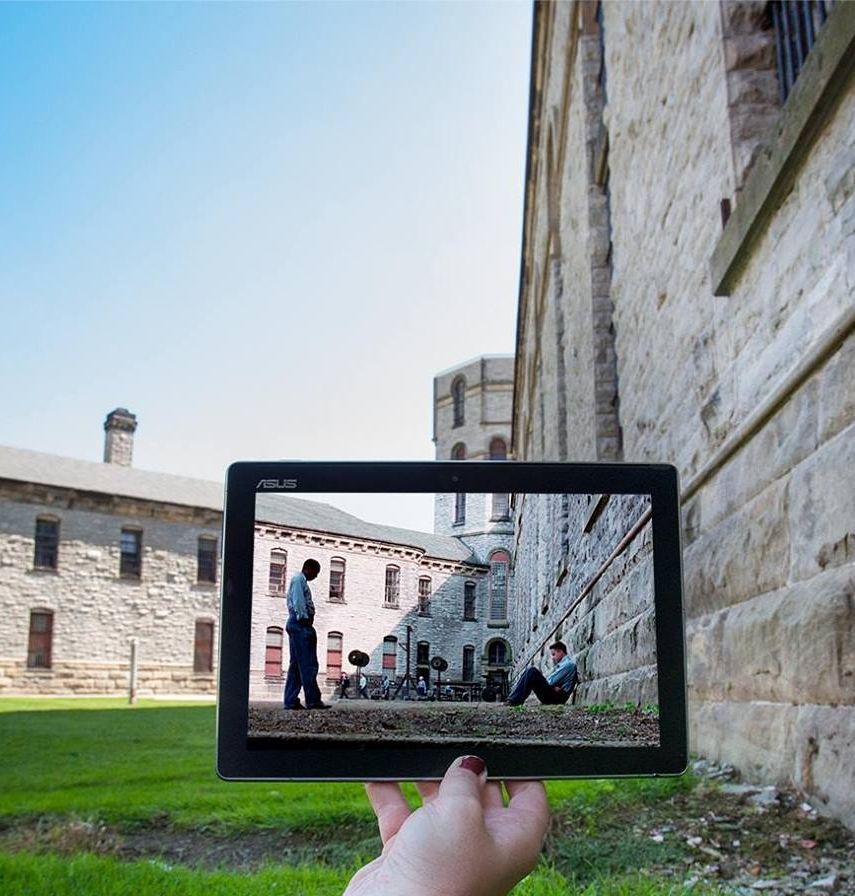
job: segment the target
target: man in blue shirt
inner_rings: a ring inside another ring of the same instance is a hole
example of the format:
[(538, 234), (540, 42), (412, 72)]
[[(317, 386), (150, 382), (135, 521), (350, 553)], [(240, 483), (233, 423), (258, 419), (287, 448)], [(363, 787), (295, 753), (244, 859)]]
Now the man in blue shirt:
[(548, 647), (555, 667), (547, 678), (537, 668), (529, 668), (524, 672), (506, 701), (506, 705), (514, 706), (521, 705), (533, 691), (542, 704), (565, 704), (576, 686), (578, 675), (576, 665), (568, 655), (566, 645), (559, 640)]
[[(294, 575), (290, 582), (287, 597), (288, 618), (286, 626), (289, 642), (289, 652), (290, 658), (284, 694), (284, 708), (290, 710), (330, 708), (322, 702), (317, 680), (319, 668), (317, 656), (317, 634), (313, 626), (315, 610), (308, 582), (314, 580), (320, 572), (320, 563), (312, 558), (303, 562), (302, 571)], [(305, 706), (298, 701), (301, 687), (305, 697)]]

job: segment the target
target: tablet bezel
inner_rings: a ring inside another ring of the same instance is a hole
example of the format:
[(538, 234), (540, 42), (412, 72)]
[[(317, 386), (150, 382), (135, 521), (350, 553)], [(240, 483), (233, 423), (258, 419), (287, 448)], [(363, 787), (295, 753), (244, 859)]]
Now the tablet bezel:
[[(674, 466), (658, 464), (481, 462), (473, 461), (401, 462), (245, 462), (234, 463), (227, 470), (222, 564), (217, 716), (217, 774), (227, 780), (417, 780), (441, 778), (453, 758), (471, 752), (484, 758), (491, 777), (509, 779), (598, 777), (681, 774), (687, 765), (686, 680), (678, 476)], [(526, 743), (510, 746), (475, 740), (467, 744), (395, 743), (248, 737), (250, 632), (256, 495), (281, 492), (296, 497), (321, 493), (456, 493), (635, 494), (651, 496), (660, 734), (658, 747), (563, 747)]]

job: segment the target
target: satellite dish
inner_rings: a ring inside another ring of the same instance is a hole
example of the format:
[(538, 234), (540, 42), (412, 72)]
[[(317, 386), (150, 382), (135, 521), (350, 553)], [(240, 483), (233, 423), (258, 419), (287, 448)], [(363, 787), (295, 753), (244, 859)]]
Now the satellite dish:
[(431, 667), (435, 670), (439, 672), (443, 672), (447, 670), (448, 666), (448, 662), (443, 658), (439, 656), (434, 656), (430, 662)]
[(360, 668), (368, 665), (370, 661), (370, 657), (365, 653), (359, 650), (352, 650), (348, 655), (348, 660), (352, 665)]

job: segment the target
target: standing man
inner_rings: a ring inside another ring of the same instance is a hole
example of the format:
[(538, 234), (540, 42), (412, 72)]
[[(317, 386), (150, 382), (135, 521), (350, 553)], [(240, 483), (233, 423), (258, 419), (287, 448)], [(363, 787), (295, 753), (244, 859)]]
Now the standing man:
[(533, 691), (542, 704), (565, 704), (575, 688), (578, 678), (576, 665), (568, 655), (566, 645), (559, 640), (548, 647), (555, 667), (547, 678), (536, 668), (528, 668), (518, 682), (505, 703), (511, 706), (521, 705)]
[[(323, 709), (330, 708), (322, 702), (317, 680), (319, 668), (317, 657), (317, 634), (313, 626), (315, 611), (308, 582), (316, 578), (320, 570), (320, 562), (308, 558), (303, 564), (302, 571), (294, 575), (290, 582), (287, 597), (288, 619), (285, 627), (288, 634), (290, 658), (284, 694), (284, 706), (286, 710)], [(301, 687), (304, 693), (305, 706), (298, 701)]]

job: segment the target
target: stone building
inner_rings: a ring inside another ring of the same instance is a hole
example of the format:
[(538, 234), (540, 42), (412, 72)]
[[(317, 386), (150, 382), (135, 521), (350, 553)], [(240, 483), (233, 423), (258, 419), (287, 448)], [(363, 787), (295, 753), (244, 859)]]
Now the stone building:
[(134, 416), (119, 408), (107, 417), (104, 464), (9, 448), (0, 447), (0, 693), (101, 694), (128, 693), (132, 642), (136, 649), (138, 694), (215, 693), (219, 543), (222, 515), (222, 485), (131, 468)]
[(615, 2), (535, 3), (525, 207), (519, 300), (512, 453), (519, 460), (614, 460), (673, 462), (681, 472), (691, 741), (695, 751), (736, 764), (748, 777), (797, 785), (828, 811), (855, 825), (855, 527), (855, 363), (855, 64), (855, 3), (811, 4), (808, 19), (791, 4), (752, 2)]

